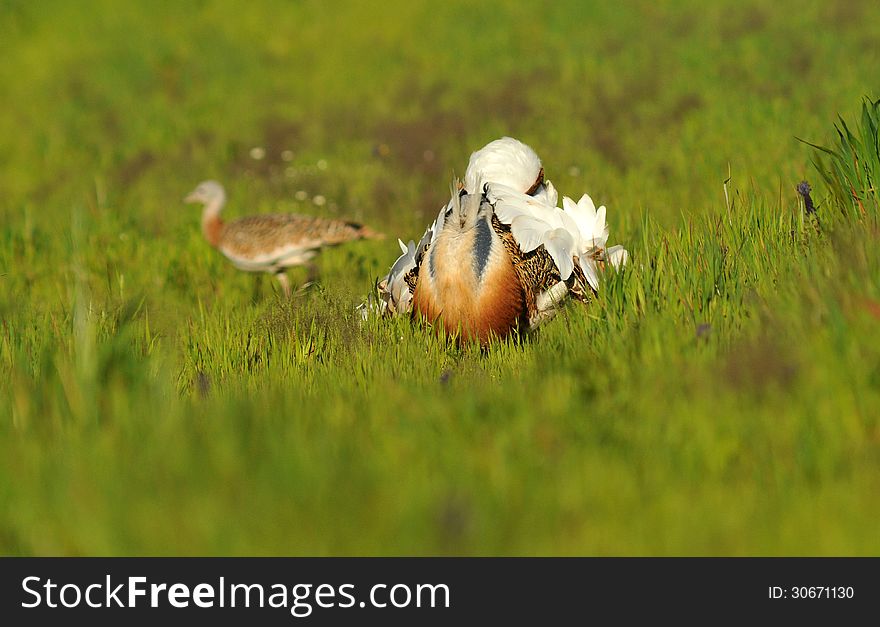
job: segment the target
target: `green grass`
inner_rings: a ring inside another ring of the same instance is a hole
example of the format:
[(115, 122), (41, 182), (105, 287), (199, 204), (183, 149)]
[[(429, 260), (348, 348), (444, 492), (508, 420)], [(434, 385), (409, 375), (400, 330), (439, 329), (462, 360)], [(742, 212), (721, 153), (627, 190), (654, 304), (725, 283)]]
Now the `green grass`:
[[(870, 184), (858, 188), (864, 210), (840, 209), (846, 159), (819, 158), (796, 136), (844, 155), (869, 153), (858, 102), (877, 97), (880, 13), (873, 2), (606, 2), (491, 3), (71, 2), (0, 0), (0, 491), (0, 553), (32, 555), (203, 554), (786, 554), (880, 555), (880, 211)], [(573, 303), (532, 337), (480, 348), (452, 346), (408, 320), (358, 322), (354, 308), (398, 254), (393, 238), (330, 250), (320, 258), (320, 285), (285, 303), (271, 278), (238, 273), (200, 238), (197, 209), (180, 200), (200, 179), (219, 178), (230, 193), (229, 215), (278, 210), (353, 217), (405, 240), (419, 236), (473, 149), (504, 133), (533, 144), (560, 192), (608, 204), (613, 242), (627, 245), (632, 263), (607, 281), (589, 308)], [(820, 223), (806, 218), (795, 185), (804, 177), (812, 182)], [(833, 145), (838, 112), (859, 141)], [(323, 208), (295, 198), (299, 190), (328, 198)], [(262, 161), (249, 157), (255, 145), (267, 149)]]
[(805, 142), (817, 149), (814, 165), (831, 191), (831, 196), (835, 207), (843, 212), (848, 218), (857, 220), (866, 216), (868, 211), (877, 212), (880, 207), (880, 192), (877, 187), (880, 182), (880, 100), (874, 101), (866, 98), (862, 105), (861, 115), (859, 119), (858, 136), (854, 135), (844, 119), (840, 118), (839, 125), (835, 124), (837, 139), (836, 148), (828, 148)]

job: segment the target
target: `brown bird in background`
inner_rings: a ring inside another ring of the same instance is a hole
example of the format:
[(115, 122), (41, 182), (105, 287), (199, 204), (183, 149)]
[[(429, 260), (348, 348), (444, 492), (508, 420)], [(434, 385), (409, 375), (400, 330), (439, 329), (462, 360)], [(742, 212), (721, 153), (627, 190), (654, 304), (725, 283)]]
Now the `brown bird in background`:
[(219, 216), (227, 198), (223, 186), (215, 181), (203, 181), (184, 200), (189, 203), (200, 203), (204, 205), (201, 223), (205, 239), (222, 253), (240, 270), (251, 272), (265, 272), (273, 274), (278, 280), (286, 296), (290, 296), (290, 285), (285, 270), (290, 267), (307, 265), (323, 248), (361, 239), (381, 239), (385, 236), (355, 222), (293, 214), (263, 214), (245, 217), (226, 222)]

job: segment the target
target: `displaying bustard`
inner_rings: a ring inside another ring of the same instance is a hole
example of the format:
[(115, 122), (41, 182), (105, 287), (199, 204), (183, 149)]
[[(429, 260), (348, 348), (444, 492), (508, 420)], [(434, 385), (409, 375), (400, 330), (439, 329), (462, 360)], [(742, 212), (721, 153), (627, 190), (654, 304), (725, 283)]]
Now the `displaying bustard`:
[(511, 137), (495, 140), (471, 156), (464, 181), (453, 185), (452, 196), (418, 243), (400, 244), (403, 253), (377, 286), (378, 302), (364, 308), (365, 314), (374, 308), (387, 315), (415, 314), (457, 336), (476, 340), (485, 345), (493, 337), (503, 338), (514, 330), (530, 330), (554, 315), (558, 304), (569, 295), (584, 302), (600, 286), (600, 273), (608, 266), (619, 268), (627, 262), (628, 252), (621, 246), (606, 248), (608, 236), (604, 205), (597, 210), (589, 196), (583, 195), (578, 203), (564, 196), (562, 208), (557, 207), (558, 195), (550, 180), (545, 180), (541, 161), (531, 148)]

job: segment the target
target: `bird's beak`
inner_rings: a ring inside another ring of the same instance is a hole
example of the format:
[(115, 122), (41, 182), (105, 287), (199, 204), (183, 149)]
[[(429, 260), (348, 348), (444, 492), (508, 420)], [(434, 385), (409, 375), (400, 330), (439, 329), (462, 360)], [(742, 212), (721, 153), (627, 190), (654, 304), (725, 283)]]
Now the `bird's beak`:
[(184, 199), (184, 202), (188, 203), (192, 203), (197, 201), (197, 200), (195, 192), (191, 192), (191, 193), (187, 195)]

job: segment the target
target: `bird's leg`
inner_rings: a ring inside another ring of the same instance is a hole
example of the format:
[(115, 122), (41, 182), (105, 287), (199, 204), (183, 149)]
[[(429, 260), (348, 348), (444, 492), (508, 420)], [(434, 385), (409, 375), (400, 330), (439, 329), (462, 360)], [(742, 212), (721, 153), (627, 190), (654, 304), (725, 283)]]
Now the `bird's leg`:
[(307, 263), (306, 268), (307, 272), (306, 281), (303, 285), (298, 288), (298, 291), (303, 291), (315, 284), (318, 278), (318, 274), (317, 267), (314, 263)]
[(283, 270), (276, 273), (275, 276), (279, 282), (283, 291), (285, 297), (290, 299), (291, 292), (289, 280), (285, 272)]
[(263, 277), (259, 274), (255, 274), (252, 282), (253, 286), (251, 298), (253, 304), (259, 303), (262, 298), (262, 289)]
[(313, 261), (307, 265), (307, 285), (313, 284), (317, 281), (318, 277), (318, 271), (317, 266)]

